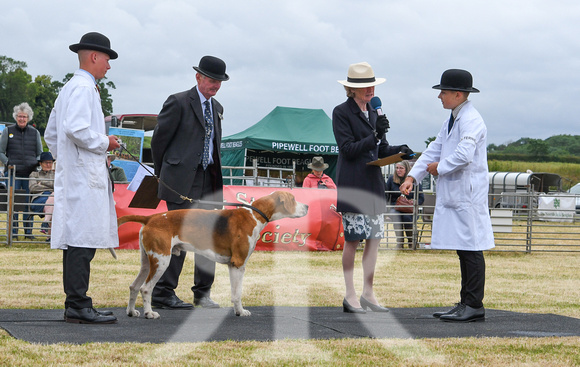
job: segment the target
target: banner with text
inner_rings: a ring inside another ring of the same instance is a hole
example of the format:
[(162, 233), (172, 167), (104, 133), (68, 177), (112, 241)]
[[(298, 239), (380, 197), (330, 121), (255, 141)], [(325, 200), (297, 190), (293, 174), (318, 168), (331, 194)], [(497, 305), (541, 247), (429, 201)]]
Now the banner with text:
[[(292, 193), (297, 201), (307, 204), (309, 208), (308, 213), (305, 217), (292, 219), (288, 218), (268, 223), (261, 233), (255, 249), (261, 251), (323, 251), (342, 250), (344, 243), (342, 220), (340, 214), (335, 211), (336, 205), (336, 190), (302, 189), (276, 188), (275, 190), (287, 191)], [(166, 203), (162, 200), (157, 209), (128, 208), (135, 192), (127, 191), (127, 185), (116, 184), (114, 193), (118, 217), (131, 214), (146, 215), (167, 211)], [(272, 187), (224, 186), (224, 201), (229, 202), (237, 202), (251, 205), (253, 201), (274, 191)], [(119, 230), (120, 249), (139, 249), (138, 237), (141, 225), (136, 223), (125, 223)]]
[(541, 193), (539, 197), (538, 208), (538, 215), (540, 220), (545, 221), (570, 222), (574, 222), (575, 206), (576, 199), (574, 195), (570, 194), (566, 195), (565, 193), (551, 194), (545, 194)]

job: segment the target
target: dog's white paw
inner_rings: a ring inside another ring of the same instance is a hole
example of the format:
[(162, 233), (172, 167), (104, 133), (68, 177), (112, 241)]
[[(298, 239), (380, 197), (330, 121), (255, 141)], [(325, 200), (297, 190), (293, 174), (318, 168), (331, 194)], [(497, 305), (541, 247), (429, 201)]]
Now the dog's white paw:
[(251, 312), (245, 309), (242, 309), (241, 312), (236, 312), (236, 315), (239, 316), (250, 316), (251, 314)]
[(137, 310), (133, 310), (127, 309), (127, 311), (126, 312), (129, 317), (138, 317), (140, 316), (140, 312)]
[(150, 319), (156, 319), (160, 318), (160, 314), (154, 311), (150, 311), (152, 312), (145, 312), (145, 318)]

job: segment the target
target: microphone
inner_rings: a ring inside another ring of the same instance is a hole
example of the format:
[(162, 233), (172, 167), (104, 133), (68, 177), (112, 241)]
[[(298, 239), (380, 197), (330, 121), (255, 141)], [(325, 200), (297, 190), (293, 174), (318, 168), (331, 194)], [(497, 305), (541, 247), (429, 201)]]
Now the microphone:
[(379, 97), (375, 96), (371, 98), (370, 103), (371, 107), (377, 110), (378, 115), (384, 115), (383, 111), (382, 110), (382, 103)]

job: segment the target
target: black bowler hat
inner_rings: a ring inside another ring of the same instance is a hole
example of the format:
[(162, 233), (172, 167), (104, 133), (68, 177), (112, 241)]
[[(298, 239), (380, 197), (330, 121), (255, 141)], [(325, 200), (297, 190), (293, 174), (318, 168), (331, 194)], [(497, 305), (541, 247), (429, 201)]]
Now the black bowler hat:
[(82, 36), (80, 42), (69, 46), (70, 50), (76, 53), (80, 50), (84, 49), (100, 51), (105, 53), (109, 55), (111, 59), (116, 59), (118, 56), (117, 52), (113, 51), (110, 47), (110, 40), (105, 36), (97, 32), (91, 32)]
[(432, 87), (433, 89), (448, 90), (468, 92), (476, 93), (481, 92), (477, 89), (472, 87), (472, 75), (468, 71), (459, 69), (450, 69), (445, 71), (442, 75), (440, 84), (436, 85)]
[(229, 76), (225, 73), (226, 69), (226, 65), (224, 61), (216, 57), (210, 56), (205, 56), (200, 59), (199, 66), (192, 66), (196, 71), (210, 78), (220, 81), (225, 81), (229, 80)]

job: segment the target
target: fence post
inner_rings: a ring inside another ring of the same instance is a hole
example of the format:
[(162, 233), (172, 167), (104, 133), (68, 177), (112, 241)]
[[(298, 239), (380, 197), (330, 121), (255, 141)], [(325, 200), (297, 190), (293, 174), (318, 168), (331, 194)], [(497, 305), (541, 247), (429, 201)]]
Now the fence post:
[(296, 177), (296, 161), (294, 158), (292, 161), (293, 166), (291, 180), (290, 187), (291, 189), (294, 188)]
[(13, 239), (12, 234), (13, 227), (14, 201), (14, 184), (15, 166), (8, 166), (8, 179), (7, 183), (8, 185), (7, 190), (8, 194), (7, 211), (7, 234), (6, 232), (7, 240), (7, 246), (11, 248)]
[(532, 250), (532, 236), (533, 214), (533, 202), (532, 197), (534, 194), (533, 187), (528, 187), (527, 200), (527, 209), (528, 209), (527, 213), (526, 236), (526, 252), (531, 254)]
[(254, 185), (254, 186), (258, 186), (259, 184), (258, 175), (257, 160), (255, 157), (252, 162), (253, 167)]
[(413, 185), (413, 198), (414, 196), (413, 205), (413, 214), (412, 237), (412, 249), (415, 250), (417, 249), (418, 234), (417, 225), (418, 218), (419, 198), (419, 185)]

